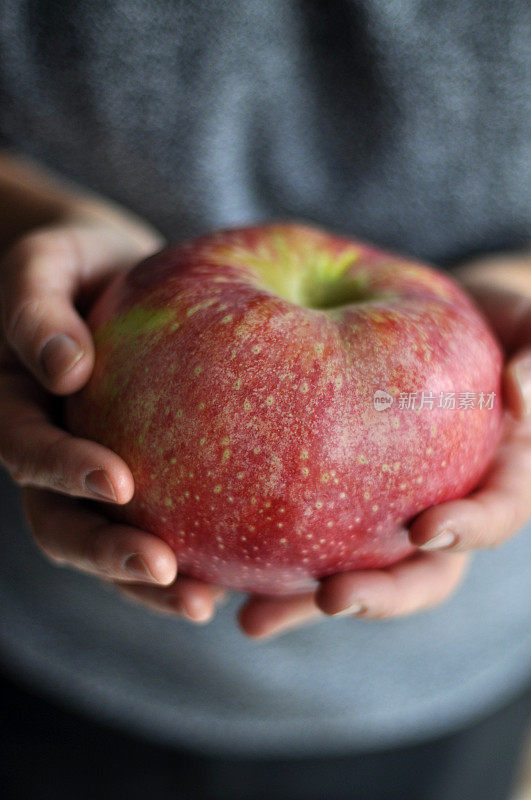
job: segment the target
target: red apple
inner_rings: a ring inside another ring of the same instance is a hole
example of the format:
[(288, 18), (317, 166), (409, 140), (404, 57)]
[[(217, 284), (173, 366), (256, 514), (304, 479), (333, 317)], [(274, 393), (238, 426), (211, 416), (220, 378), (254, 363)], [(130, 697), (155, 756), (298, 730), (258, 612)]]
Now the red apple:
[(178, 245), (147, 259), (111, 284), (88, 317), (96, 345), (96, 364), (89, 384), (68, 404), (68, 424), (74, 433), (102, 442), (122, 456), (133, 472), (136, 490), (133, 500), (120, 511), (122, 518), (163, 538), (176, 552), (181, 572), (233, 588), (266, 594), (284, 594), (312, 588), (316, 579), (339, 571), (386, 566), (412, 553), (404, 524), (425, 507), (465, 495), (478, 483), (499, 441), (501, 351), (478, 310), (450, 278), (427, 267), (359, 243), (298, 224), (273, 224), (217, 233)]

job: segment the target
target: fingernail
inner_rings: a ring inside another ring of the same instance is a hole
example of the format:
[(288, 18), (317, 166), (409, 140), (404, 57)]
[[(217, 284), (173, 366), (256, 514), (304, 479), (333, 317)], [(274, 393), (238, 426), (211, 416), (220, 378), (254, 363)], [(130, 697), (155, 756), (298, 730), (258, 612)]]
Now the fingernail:
[(196, 612), (192, 615), (181, 599), (170, 594), (164, 597), (164, 601), (165, 605), (174, 612), (190, 622), (199, 623), (203, 623), (209, 621), (212, 615), (210, 611), (206, 613), (199, 611), (199, 613)]
[(206, 623), (212, 618), (213, 614), (212, 610), (201, 604), (194, 603), (192, 609), (188, 606), (181, 604), (183, 613), (192, 621), (196, 623)]
[(84, 481), (85, 489), (97, 498), (116, 502), (116, 497), (114, 489), (105, 471), (101, 469), (95, 469), (86, 474)]
[(523, 411), (525, 416), (531, 415), (531, 356), (520, 359), (514, 369), (514, 373), (521, 395), (523, 406)]
[(430, 539), (418, 547), (423, 550), (438, 550), (445, 549), (452, 546), (456, 542), (457, 538), (455, 534), (451, 531), (447, 530), (440, 533), (431, 539)]
[(135, 553), (128, 556), (125, 560), (123, 566), (124, 569), (127, 574), (136, 579), (148, 580), (154, 583), (158, 583), (158, 582), (151, 573), (147, 565), (141, 555)]
[(348, 616), (360, 614), (364, 610), (364, 606), (359, 602), (355, 602), (348, 607), (340, 611), (334, 613), (332, 616), (338, 617), (343, 616)]
[(40, 356), (40, 360), (43, 371), (48, 379), (55, 379), (62, 376), (71, 369), (80, 359), (84, 353), (80, 345), (69, 336), (65, 334), (57, 334), (48, 340), (42, 349)]

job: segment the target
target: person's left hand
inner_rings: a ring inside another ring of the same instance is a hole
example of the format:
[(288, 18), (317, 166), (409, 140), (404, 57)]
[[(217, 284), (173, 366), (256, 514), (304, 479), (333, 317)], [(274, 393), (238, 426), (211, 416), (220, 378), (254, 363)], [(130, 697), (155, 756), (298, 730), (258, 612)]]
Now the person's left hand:
[(463, 576), (470, 551), (499, 545), (519, 530), (531, 515), (531, 262), (527, 257), (506, 256), (481, 261), (463, 268), (457, 275), (481, 307), (504, 347), (507, 357), (503, 378), (503, 386), (507, 415), (504, 437), (486, 477), (480, 487), (463, 499), (442, 503), (423, 512), (412, 523), (409, 534), (412, 543), (419, 548), (412, 556), (388, 568), (337, 574), (322, 580), (315, 592), (281, 598), (251, 597), (240, 611), (239, 620), (244, 633), (253, 637), (267, 637), (333, 615), (349, 615), (367, 619), (396, 617), (429, 608), (448, 598)]

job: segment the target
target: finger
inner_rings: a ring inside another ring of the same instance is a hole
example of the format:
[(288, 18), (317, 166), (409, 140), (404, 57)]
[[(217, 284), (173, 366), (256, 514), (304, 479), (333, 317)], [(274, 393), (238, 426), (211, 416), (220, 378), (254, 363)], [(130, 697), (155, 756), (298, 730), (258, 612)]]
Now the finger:
[(287, 597), (251, 597), (240, 610), (238, 617), (239, 624), (244, 633), (253, 638), (263, 638), (278, 634), (310, 623), (323, 617), (322, 612), (317, 608), (313, 592)]
[(65, 226), (57, 229), (42, 230), (26, 235), (13, 246), (4, 259), (0, 273), (0, 293), (2, 300), (2, 318), (6, 340), (26, 366), (47, 389), (58, 394), (70, 393), (80, 388), (88, 378), (93, 367), (94, 351), (90, 332), (74, 307), (74, 298), (83, 284), (109, 271), (112, 263), (124, 258), (124, 238), (108, 237), (87, 226)]
[(205, 623), (211, 620), (215, 612), (217, 606), (226, 595), (226, 591), (221, 587), (213, 585), (185, 576), (179, 575), (174, 584), (168, 589), (146, 586), (137, 586), (121, 584), (118, 588), (120, 592), (132, 601), (145, 605), (153, 611), (163, 614), (177, 615), (196, 623)]
[[(507, 363), (504, 373), (504, 394), (508, 406), (517, 419), (523, 419), (531, 417), (531, 347), (526, 347), (520, 351)], [(531, 340), (531, 315), (530, 313), (528, 340)]]
[(429, 608), (444, 601), (455, 588), (463, 574), (467, 556), (465, 554), (435, 553), (418, 553), (403, 561), (382, 570), (370, 570), (344, 573), (325, 578), (316, 594), (316, 605), (326, 614), (336, 614), (358, 616), (365, 618), (384, 618), (406, 615)]
[(412, 523), (409, 534), (412, 543), (425, 550), (452, 550), (461, 551), (499, 545), (519, 530), (531, 515), (531, 495), (529, 491), (531, 471), (531, 420), (510, 425), (505, 438), (481, 487), (464, 499), (446, 502), (425, 511)]
[(136, 581), (169, 585), (174, 581), (177, 571), (175, 555), (168, 545), (156, 536), (127, 525), (112, 523), (103, 516), (82, 506), (80, 502), (49, 492), (31, 489), (24, 491), (24, 505), (30, 528), (37, 544), (45, 555), (56, 564), (67, 565), (107, 580)]
[(482, 259), (478, 262), (458, 271), (457, 275), (484, 312), (491, 326), (508, 354), (512, 355), (519, 349), (531, 343), (531, 271), (529, 267), (529, 256), (520, 254), (505, 254), (491, 259)]
[(63, 493), (122, 504), (130, 500), (134, 491), (134, 481), (130, 469), (119, 456), (110, 450), (94, 442), (77, 438), (54, 426), (49, 420), (40, 403), (46, 400), (40, 397), (40, 391), (32, 378), (20, 368), (12, 371), (4, 370), (0, 375), (0, 459), (15, 480), (22, 485), (52, 489)]

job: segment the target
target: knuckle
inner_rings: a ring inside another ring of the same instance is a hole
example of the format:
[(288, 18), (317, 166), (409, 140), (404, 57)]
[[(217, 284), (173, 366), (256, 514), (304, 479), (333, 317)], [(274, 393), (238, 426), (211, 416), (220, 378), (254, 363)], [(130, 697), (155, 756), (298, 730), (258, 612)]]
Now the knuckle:
[(5, 267), (4, 289), (2, 296), (3, 323), (8, 341), (13, 344), (21, 330), (34, 329), (43, 316), (44, 305), (34, 288), (41, 286), (47, 271), (67, 268), (71, 265), (73, 258), (72, 247), (66, 230), (44, 228), (25, 235), (12, 245), (2, 262)]
[(60, 565), (65, 563), (65, 560), (50, 537), (49, 533), (46, 529), (34, 524), (30, 524), (30, 527), (34, 542), (44, 556), (52, 563), (56, 565)]
[[(528, 514), (526, 513), (527, 500), (520, 496), (513, 496), (507, 501), (507, 518), (503, 533), (504, 533), (504, 539), (508, 538), (519, 530), (526, 521)], [(526, 474), (531, 475), (531, 470)]]
[[(489, 529), (490, 533), (486, 544), (490, 548), (496, 548), (504, 543), (512, 534), (516, 532), (519, 526), (520, 511), (518, 499), (512, 495), (513, 494), (508, 492), (499, 497), (499, 505), (497, 509), (497, 514), (493, 515), (495, 522)], [(481, 534), (477, 533), (476, 540), (477, 547), (483, 545)]]
[(5, 261), (9, 264), (11, 264), (20, 269), (21, 266), (32, 260), (38, 249), (39, 242), (42, 237), (42, 233), (38, 232), (30, 232), (17, 239), (9, 248), (5, 256)]
[[(75, 453), (69, 448), (74, 438), (65, 431), (57, 431), (57, 435), (44, 444), (28, 444), (38, 439), (38, 433), (33, 431), (34, 421), (19, 421), (16, 426), (16, 435), (4, 431), (0, 438), (0, 461), (5, 467), (14, 481), (21, 486), (34, 486), (46, 488), (68, 494), (73, 494), (79, 470), (74, 460)], [(0, 418), (0, 432), (4, 426)], [(22, 445), (23, 440), (27, 443)]]
[(23, 467), (19, 465), (8, 468), (9, 473), (14, 482), (23, 487), (30, 485), (30, 477), (28, 471)]
[(6, 256), (8, 263), (13, 264), (19, 270), (21, 266), (30, 264), (38, 257), (49, 255), (55, 255), (57, 250), (61, 249), (64, 235), (61, 229), (43, 227), (33, 231), (30, 231), (19, 238), (11, 246)]
[(12, 346), (16, 346), (22, 332), (34, 331), (41, 321), (44, 311), (42, 300), (33, 296), (28, 296), (24, 293), (15, 302), (12, 307), (7, 309), (4, 316), (4, 326), (7, 340)]
[(45, 446), (39, 456), (40, 473), (49, 475), (48, 481), (50, 487), (62, 492), (68, 493), (72, 487), (72, 476), (74, 471), (72, 465), (68, 466), (68, 458), (67, 454), (68, 446), (72, 440), (72, 436), (65, 432), (60, 432), (54, 440)]
[(6, 467), (13, 481), (22, 487), (29, 487), (33, 486), (40, 487), (56, 488), (60, 489), (59, 482), (53, 480), (50, 476), (50, 471), (46, 470), (44, 466), (36, 456), (31, 457), (27, 454), (23, 455), (19, 453), (16, 457), (12, 454), (4, 454), (1, 459), (2, 462)]
[(88, 570), (110, 576), (113, 572), (112, 565), (109, 558), (107, 537), (104, 526), (101, 528), (91, 529), (83, 539), (80, 548), (81, 548), (80, 557), (83, 564)]
[(7, 470), (10, 476), (14, 482), (23, 487), (30, 485), (33, 477), (33, 472), (30, 465), (27, 460), (19, 453), (14, 452), (12, 447), (4, 448), (2, 453), (0, 453), (0, 461)]

